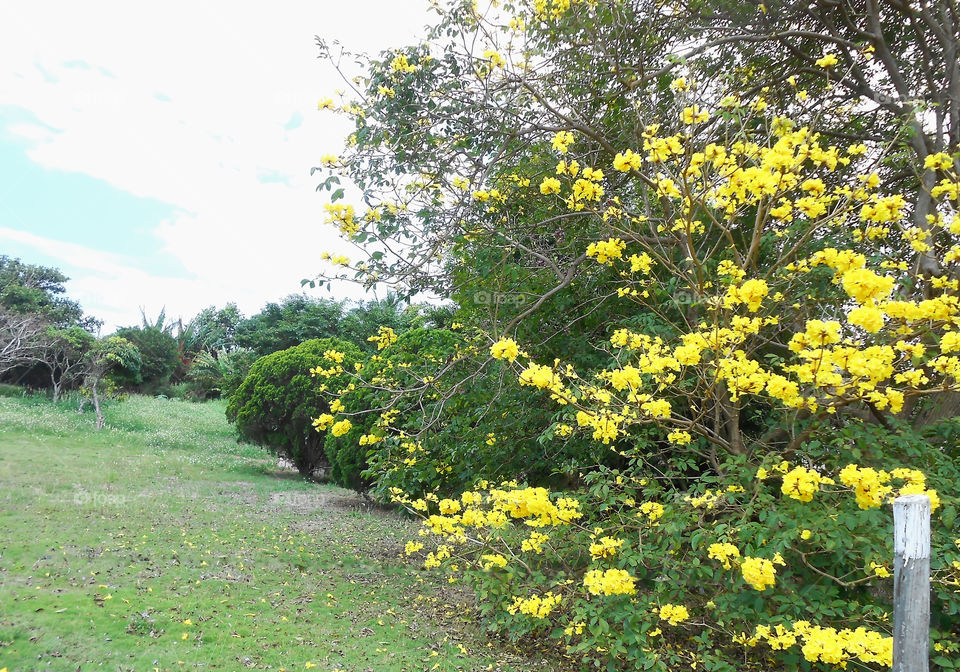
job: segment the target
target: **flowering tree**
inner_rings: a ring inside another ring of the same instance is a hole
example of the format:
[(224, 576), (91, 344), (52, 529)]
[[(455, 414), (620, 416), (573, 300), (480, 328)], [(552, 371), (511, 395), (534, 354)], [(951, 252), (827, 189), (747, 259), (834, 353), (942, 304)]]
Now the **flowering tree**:
[[(757, 666), (773, 650), (785, 661), (890, 663), (880, 593), (866, 589), (887, 572), (889, 524), (880, 506), (897, 493), (926, 492), (940, 512), (938, 633), (956, 633), (955, 496), (943, 488), (956, 476), (960, 369), (960, 186), (958, 96), (939, 94), (956, 88), (957, 29), (930, 6), (739, 5), (659, 6), (628, 2), (536, 1), (530, 4), (453, 5), (425, 44), (372, 61), (341, 110), (357, 119), (345, 153), (334, 164), (363, 190), (367, 211), (334, 202), (329, 219), (365, 252), (362, 261), (336, 260), (358, 282), (397, 282), (411, 292), (430, 290), (452, 298), (490, 357), (478, 366), (503, 368), (555, 410), (542, 436), (559, 443), (588, 437), (618, 459), (586, 470), (583, 508), (518, 482), (480, 484), (456, 499), (395, 489), (394, 499), (425, 516), (425, 534), (441, 538), (426, 564), (475, 571), (494, 618), (523, 632), (543, 632), (555, 620), (570, 650), (626, 667), (687, 664), (732, 670), (731, 641)], [(804, 598), (758, 598), (782, 581)], [(840, 621), (864, 625), (837, 631)], [(859, 545), (840, 544), (853, 533)]]

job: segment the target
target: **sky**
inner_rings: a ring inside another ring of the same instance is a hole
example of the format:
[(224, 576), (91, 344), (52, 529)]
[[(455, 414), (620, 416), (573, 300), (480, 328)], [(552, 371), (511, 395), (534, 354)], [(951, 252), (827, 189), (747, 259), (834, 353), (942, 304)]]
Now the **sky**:
[[(319, 181), (309, 173), (324, 154), (338, 154), (349, 131), (348, 122), (316, 107), (318, 101), (345, 87), (332, 67), (319, 60), (315, 36), (342, 42), (350, 51), (372, 53), (418, 42), (431, 18), (426, 0), (286, 0), (281, 3), (196, 1), (152, 3), (112, 2), (6, 2), (0, 12), (0, 240), (0, 253), (65, 271), (68, 295), (104, 323), (103, 333), (140, 322), (140, 309), (153, 318), (164, 308), (168, 317), (188, 319), (205, 307), (234, 301), (245, 314), (257, 313), (264, 304), (301, 291), (301, 281), (322, 271), (321, 251), (348, 251), (332, 226), (324, 224), (325, 194), (314, 191)], [(335, 298), (373, 298), (349, 284), (314, 293)]]

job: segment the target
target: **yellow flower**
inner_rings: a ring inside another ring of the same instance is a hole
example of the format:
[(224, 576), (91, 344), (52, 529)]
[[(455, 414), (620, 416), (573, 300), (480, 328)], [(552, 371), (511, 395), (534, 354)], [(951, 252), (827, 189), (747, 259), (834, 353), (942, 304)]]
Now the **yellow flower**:
[(741, 572), (744, 579), (753, 588), (758, 591), (762, 591), (775, 584), (775, 579), (776, 569), (771, 561), (766, 559), (746, 556), (741, 564)]
[(945, 170), (953, 169), (953, 161), (949, 154), (941, 153), (930, 154), (925, 158), (924, 169)]
[(620, 569), (609, 569), (605, 571), (597, 570), (589, 570), (584, 577), (584, 584), (590, 593), (596, 595), (608, 595), (631, 594), (636, 593), (635, 580), (627, 571)]
[(642, 158), (640, 154), (635, 153), (628, 148), (624, 153), (617, 153), (614, 159), (613, 164), (614, 169), (621, 172), (628, 172), (632, 170), (639, 170), (642, 166)]
[(960, 331), (952, 331), (946, 333), (941, 337), (940, 348), (943, 353), (958, 351), (960, 351)]
[(404, 54), (397, 54), (391, 62), (390, 66), (393, 72), (406, 72), (404, 73), (414, 72), (418, 69), (416, 65), (410, 64), (407, 58)]
[(372, 342), (376, 342), (378, 351), (382, 350), (392, 344), (396, 342), (398, 338), (392, 328), (388, 327), (380, 326), (377, 334), (368, 338), (367, 341)]
[(616, 554), (623, 544), (623, 539), (615, 539), (608, 536), (604, 536), (594, 543), (590, 545), (589, 550), (593, 559), (597, 559), (610, 557)]
[(502, 338), (492, 345), (490, 349), (491, 356), (497, 359), (505, 359), (511, 362), (515, 361), (520, 352), (517, 344), (513, 339), (507, 338)]
[(837, 56), (831, 52), (826, 52), (821, 58), (816, 61), (816, 65), (822, 68), (828, 69), (837, 64), (838, 60)]
[(728, 570), (732, 568), (731, 561), (740, 557), (740, 553), (738, 548), (732, 544), (726, 543), (713, 543), (708, 548), (708, 557), (720, 561), (724, 568)]
[(644, 502), (639, 506), (640, 514), (647, 516), (652, 523), (656, 523), (663, 516), (665, 509), (663, 505), (657, 502)]
[(553, 136), (552, 143), (552, 148), (561, 153), (566, 153), (570, 144), (572, 144), (574, 140), (573, 134), (569, 131), (559, 131)]
[(547, 366), (543, 366), (532, 363), (521, 372), (519, 380), (521, 384), (530, 385), (543, 389), (551, 387), (557, 383), (557, 379), (553, 370)]
[(709, 118), (709, 113), (702, 109), (697, 105), (693, 105), (684, 109), (682, 113), (682, 120), (684, 124), (691, 125), (706, 122)]
[(562, 597), (559, 593), (555, 595), (551, 592), (547, 592), (542, 596), (535, 595), (529, 598), (513, 597), (513, 603), (506, 609), (512, 614), (519, 612), (532, 618), (543, 619), (547, 617), (551, 612), (562, 601)]
[(483, 570), (487, 571), (494, 567), (504, 568), (508, 563), (507, 559), (503, 556), (499, 554), (486, 554), (481, 556), (482, 561), (481, 566)]
[(840, 279), (847, 294), (863, 305), (884, 298), (891, 292), (894, 284), (893, 278), (886, 276), (879, 276), (871, 270), (864, 268), (858, 268), (845, 272)]
[(747, 304), (749, 312), (756, 312), (760, 307), (764, 298), (768, 295), (769, 291), (767, 284), (763, 279), (751, 279), (746, 281), (741, 286), (731, 285), (728, 290), (724, 303), (729, 307), (742, 303)]
[(820, 474), (812, 470), (808, 470), (801, 466), (797, 466), (788, 473), (784, 475), (781, 491), (784, 494), (794, 499), (804, 502), (811, 502), (814, 494), (820, 489), (821, 478)]
[(552, 177), (548, 177), (543, 179), (540, 185), (540, 192), (545, 195), (552, 194), (559, 194), (561, 189), (561, 182), (557, 179)]
[(352, 427), (352, 423), (349, 420), (345, 419), (335, 423), (331, 428), (331, 433), (336, 437), (341, 436), (349, 432)]
[(682, 605), (666, 604), (659, 608), (659, 618), (674, 626), (689, 619), (689, 613), (686, 607)]
[(848, 323), (861, 327), (869, 333), (875, 333), (882, 329), (884, 322), (884, 316), (882, 311), (874, 306), (861, 306), (850, 311), (848, 318)]
[(622, 258), (622, 253), (626, 246), (625, 242), (618, 238), (612, 238), (605, 241), (600, 241), (592, 243), (588, 246), (586, 254), (590, 257), (595, 257), (598, 263), (603, 264), (612, 264), (613, 260)]

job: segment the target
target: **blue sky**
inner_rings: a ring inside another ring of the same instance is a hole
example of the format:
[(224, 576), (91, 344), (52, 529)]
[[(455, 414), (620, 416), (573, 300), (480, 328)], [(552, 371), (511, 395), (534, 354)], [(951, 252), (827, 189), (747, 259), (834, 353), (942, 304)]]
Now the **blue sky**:
[[(87, 246), (119, 255), (132, 254), (130, 261), (151, 274), (179, 274), (186, 271), (175, 256), (158, 248), (154, 230), (158, 223), (173, 216), (176, 207), (155, 199), (141, 198), (111, 186), (102, 180), (80, 173), (48, 169), (30, 160), (26, 153), (30, 143), (7, 133), (0, 141), (0, 219), (5, 227), (33, 233), (38, 236)], [(18, 241), (8, 240), (3, 243), (4, 253), (47, 265), (59, 265), (64, 261), (43, 250)], [(0, 110), (0, 125), (25, 114), (14, 106)]]
[[(204, 306), (236, 301), (248, 315), (269, 301), (300, 290), (300, 280), (321, 270), (320, 251), (352, 252), (323, 221), (324, 201), (308, 171), (325, 154), (338, 153), (348, 129), (342, 120), (316, 109), (316, 102), (345, 87), (333, 71), (319, 63), (313, 35), (340, 40), (351, 49), (373, 53), (416, 41), (429, 17), (423, 3), (377, 0), (345, 2), (295, 0), (264, 11), (256, 4), (175, 2), (152, 7), (130, 2), (76, 3), (20, 3), (5, 9), (0, 29), (0, 202), (0, 253), (63, 269), (70, 277), (69, 294), (105, 323), (105, 331), (138, 321), (141, 306), (151, 316), (165, 307), (169, 316), (189, 318)], [(361, 296), (354, 288), (342, 288), (342, 296)]]

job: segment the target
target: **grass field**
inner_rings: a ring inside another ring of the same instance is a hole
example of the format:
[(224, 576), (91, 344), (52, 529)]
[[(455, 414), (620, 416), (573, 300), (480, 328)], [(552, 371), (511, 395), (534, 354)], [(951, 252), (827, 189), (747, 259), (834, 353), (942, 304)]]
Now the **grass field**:
[(160, 672), (171, 670), (339, 670), (348, 671), (529, 669), (531, 662), (484, 641), (467, 606), (444, 607), (436, 579), (396, 559), (405, 541), (413, 536), (413, 524), (393, 514), (369, 510), (351, 492), (306, 482), (294, 473), (277, 471), (274, 461), (258, 448), (236, 443), (220, 402), (201, 404), (136, 397), (107, 408), (107, 429), (94, 431), (92, 414), (78, 415), (70, 404), (53, 405), (45, 399), (0, 397), (0, 671), (93, 670)]

